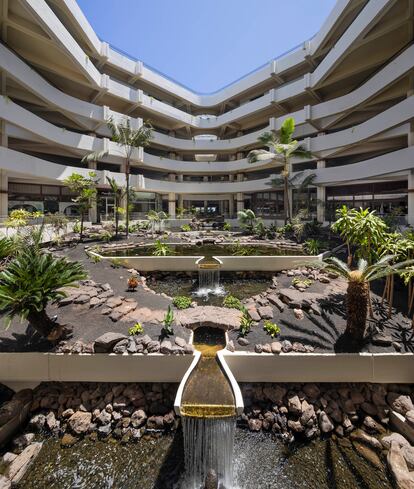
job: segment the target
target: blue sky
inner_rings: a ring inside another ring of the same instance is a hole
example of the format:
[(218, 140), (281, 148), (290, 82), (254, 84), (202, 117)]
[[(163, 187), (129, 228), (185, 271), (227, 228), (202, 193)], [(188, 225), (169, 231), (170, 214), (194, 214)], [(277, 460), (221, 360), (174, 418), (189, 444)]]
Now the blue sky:
[(336, 0), (138, 0), (77, 0), (80, 6), (99, 37), (159, 70), (196, 91), (206, 93), (215, 91), (314, 35), (318, 30), (334, 6)]

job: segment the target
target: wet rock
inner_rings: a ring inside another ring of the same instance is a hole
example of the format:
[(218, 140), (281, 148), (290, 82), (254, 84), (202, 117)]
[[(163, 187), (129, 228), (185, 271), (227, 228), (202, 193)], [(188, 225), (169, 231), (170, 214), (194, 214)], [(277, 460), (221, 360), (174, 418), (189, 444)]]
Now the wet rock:
[(369, 433), (374, 434), (380, 434), (385, 433), (385, 429), (382, 425), (377, 422), (370, 416), (366, 416), (363, 422), (364, 429)]
[(414, 446), (403, 446), (401, 450), (404, 458), (407, 464), (407, 466), (410, 471), (414, 471)]
[(217, 489), (218, 487), (218, 477), (216, 472), (212, 469), (210, 469), (207, 474), (205, 479), (204, 488), (202, 489)]
[(148, 418), (147, 423), (147, 428), (149, 429), (162, 430), (164, 427), (164, 420), (163, 416), (152, 416)]
[(335, 427), (328, 415), (323, 411), (319, 414), (319, 424), (320, 428), (323, 433), (328, 433), (333, 431)]
[(94, 345), (94, 349), (95, 353), (107, 353), (111, 352), (114, 346), (119, 342), (128, 338), (123, 334), (115, 332), (107, 332), (95, 340)]
[(35, 435), (34, 433), (25, 433), (14, 439), (12, 443), (13, 446), (15, 450), (21, 451), (24, 449), (34, 441)]
[(383, 465), (377, 453), (370, 447), (364, 444), (362, 444), (354, 440), (353, 445), (359, 454), (367, 460), (370, 464), (378, 469), (382, 469)]
[(360, 429), (356, 430), (350, 434), (350, 439), (364, 444), (369, 446), (374, 449), (380, 451), (382, 450), (382, 445), (380, 441), (376, 438), (367, 434), (363, 431), (363, 430)]
[(147, 419), (147, 416), (144, 410), (140, 409), (135, 411), (134, 411), (131, 416), (131, 423), (134, 428), (139, 428), (144, 425)]
[(400, 449), (407, 446), (410, 446), (410, 444), (401, 434), (397, 433), (392, 433), (389, 435), (385, 436), (381, 438), (381, 442), (385, 449), (390, 449), (392, 444), (393, 444)]
[(412, 489), (414, 486), (414, 474), (410, 473), (408, 469), (407, 464), (403, 456), (401, 449), (397, 443), (393, 442), (390, 448), (388, 453), (387, 458), (388, 465), (393, 476), (399, 489)]
[(77, 438), (69, 433), (65, 433), (61, 439), (60, 444), (62, 448), (68, 448), (73, 446), (80, 440)]
[(43, 430), (45, 426), (46, 420), (46, 416), (40, 413), (35, 415), (30, 419), (29, 424), (29, 429), (39, 432)]
[(262, 420), (258, 419), (249, 419), (248, 424), (250, 431), (257, 432), (261, 430), (262, 428)]
[(102, 410), (100, 414), (98, 415), (96, 419), (101, 425), (105, 425), (109, 423), (110, 423), (112, 418), (111, 413), (109, 413), (105, 410)]
[(387, 401), (394, 411), (403, 415), (410, 411), (414, 410), (414, 405), (409, 395), (404, 395), (392, 392), (390, 392), (387, 397)]
[(414, 428), (414, 410), (411, 410), (405, 413), (407, 414), (405, 415), (407, 424), (412, 428)]
[(38, 442), (35, 442), (25, 448), (23, 451), (8, 467), (5, 474), (11, 481), (13, 485), (17, 485), (24, 476), (27, 471), (31, 465), (37, 457), (42, 447), (42, 443)]
[(88, 432), (91, 422), (92, 418), (92, 414), (88, 412), (77, 411), (70, 417), (68, 421), (68, 425), (72, 432), (78, 435), (84, 434)]

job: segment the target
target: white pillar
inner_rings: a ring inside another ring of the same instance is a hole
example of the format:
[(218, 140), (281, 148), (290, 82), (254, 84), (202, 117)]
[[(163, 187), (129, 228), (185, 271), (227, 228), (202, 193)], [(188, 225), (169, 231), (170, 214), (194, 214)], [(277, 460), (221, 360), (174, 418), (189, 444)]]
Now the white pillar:
[(237, 212), (244, 210), (244, 198), (243, 193), (239, 192), (236, 196), (237, 208)]
[[(317, 221), (321, 223), (325, 222), (325, 212), (326, 192), (326, 188), (323, 186), (317, 186)], [(327, 163), (323, 160), (319, 160), (317, 163), (317, 170), (325, 168), (326, 164)]]
[(7, 218), (8, 214), (8, 177), (5, 171), (4, 170), (0, 170), (0, 218)]
[(174, 192), (170, 192), (168, 195), (168, 213), (171, 218), (175, 218), (176, 216), (176, 195)]

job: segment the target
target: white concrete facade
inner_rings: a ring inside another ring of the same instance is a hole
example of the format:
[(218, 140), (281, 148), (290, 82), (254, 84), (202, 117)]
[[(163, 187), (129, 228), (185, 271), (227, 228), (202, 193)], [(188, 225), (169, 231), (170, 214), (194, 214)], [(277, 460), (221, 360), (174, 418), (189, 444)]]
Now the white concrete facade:
[[(75, 212), (70, 195), (63, 187), (62, 180), (73, 172), (83, 173), (89, 170), (80, 162), (83, 156), (93, 151), (107, 150), (107, 155), (96, 164), (101, 199), (98, 210), (89, 216), (95, 221), (113, 209), (105, 178), (110, 175), (124, 184), (122, 148), (111, 141), (106, 121), (130, 119), (134, 128), (149, 118), (155, 127), (150, 147), (133, 152), (131, 183), (137, 191), (135, 213), (144, 214), (151, 208), (163, 209), (175, 218), (178, 208), (195, 208), (208, 215), (223, 215), (231, 219), (240, 209), (251, 208), (259, 215), (275, 220), (283, 215), (283, 191), (270, 185), (272, 178), (281, 168), (270, 161), (250, 165), (246, 159), (250, 150), (260, 148), (256, 138), (265, 131), (277, 131), (287, 116), (294, 116), (297, 125), (296, 136), (313, 154), (311, 161), (292, 161), (292, 172), (305, 170), (316, 175), (306, 203), (312, 217), (322, 222), (332, 219), (336, 207), (343, 204), (375, 208), (379, 213), (396, 215), (414, 225), (414, 124), (414, 47), (413, 43), (414, 7), (412, 0), (339, 0), (315, 37), (289, 53), (274, 60), (238, 81), (210, 95), (198, 94), (123, 53), (99, 39), (74, 0), (0, 0), (0, 217), (4, 218), (11, 209), (24, 206), (50, 212)], [(298, 197), (293, 191), (293, 208)]]

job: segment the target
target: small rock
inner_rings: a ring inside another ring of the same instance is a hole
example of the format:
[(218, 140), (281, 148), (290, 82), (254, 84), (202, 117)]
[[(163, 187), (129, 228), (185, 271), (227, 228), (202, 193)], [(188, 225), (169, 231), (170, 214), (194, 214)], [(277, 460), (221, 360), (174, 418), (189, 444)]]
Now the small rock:
[(60, 443), (61, 445), (61, 447), (66, 448), (72, 447), (74, 445), (78, 442), (78, 438), (69, 433), (65, 433), (61, 439)]
[(258, 353), (262, 353), (263, 349), (263, 346), (260, 344), (256, 344), (255, 347), (255, 352)]
[(271, 352), (274, 354), (280, 354), (282, 350), (282, 344), (279, 342), (272, 342), (271, 345)]
[(245, 338), (241, 337), (238, 340), (238, 344), (241, 346), (247, 346), (251, 343)]
[(303, 320), (305, 316), (304, 317), (304, 313), (302, 309), (295, 308), (294, 311), (295, 318), (299, 320)]
[(92, 414), (88, 412), (77, 411), (70, 417), (68, 421), (68, 425), (72, 432), (79, 435), (87, 433), (92, 419)]
[(293, 348), (292, 343), (288, 340), (284, 340), (282, 343), (282, 350), (284, 353), (288, 353), (291, 352)]
[(327, 414), (323, 411), (321, 411), (319, 415), (319, 424), (320, 428), (323, 433), (328, 433), (333, 431), (335, 427), (334, 426), (334, 425)]
[(273, 310), (270, 306), (263, 306), (258, 308), (258, 312), (261, 318), (264, 319), (271, 319), (274, 317)]
[(95, 353), (107, 353), (111, 352), (114, 346), (122, 340), (128, 339), (124, 334), (113, 332), (107, 332), (95, 340), (94, 345), (94, 349)]
[(257, 432), (261, 430), (262, 426), (262, 421), (259, 419), (249, 419), (248, 424), (250, 431)]
[(268, 354), (272, 353), (271, 345), (269, 344), (265, 344), (263, 345), (262, 346), (262, 352), (265, 353), (270, 353)]

